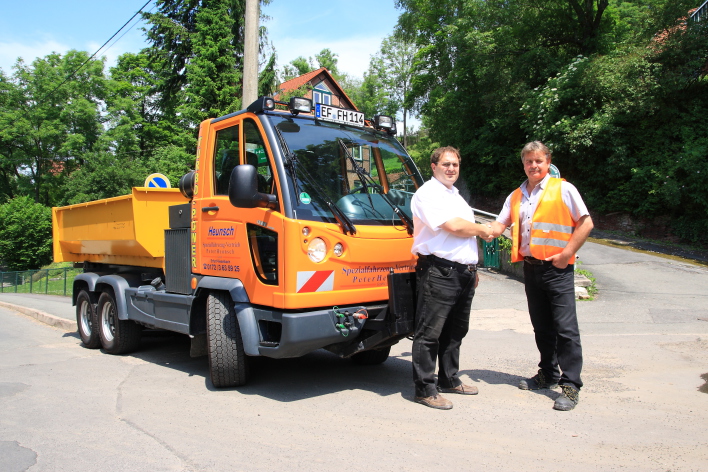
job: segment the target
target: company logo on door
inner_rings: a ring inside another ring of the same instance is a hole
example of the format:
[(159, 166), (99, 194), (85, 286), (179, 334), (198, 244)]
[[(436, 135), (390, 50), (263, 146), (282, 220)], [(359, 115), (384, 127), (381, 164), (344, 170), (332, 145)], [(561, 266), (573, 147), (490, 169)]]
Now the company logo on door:
[(217, 228), (210, 226), (208, 230), (208, 236), (213, 237), (233, 237), (235, 233), (234, 227), (232, 226), (225, 228)]

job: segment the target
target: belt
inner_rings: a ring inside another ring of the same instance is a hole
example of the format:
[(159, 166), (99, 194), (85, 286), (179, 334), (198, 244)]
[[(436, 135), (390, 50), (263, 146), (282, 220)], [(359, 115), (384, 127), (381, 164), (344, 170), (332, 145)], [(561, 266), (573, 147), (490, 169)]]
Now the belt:
[(542, 265), (546, 263), (550, 264), (550, 261), (546, 261), (542, 260), (529, 256), (524, 256), (524, 262), (528, 263), (532, 265)]
[(428, 255), (418, 254), (419, 259), (426, 260), (435, 265), (448, 268), (454, 268), (460, 271), (464, 271), (468, 270), (474, 273), (477, 269), (477, 264), (464, 264), (453, 261), (448, 260), (434, 255)]

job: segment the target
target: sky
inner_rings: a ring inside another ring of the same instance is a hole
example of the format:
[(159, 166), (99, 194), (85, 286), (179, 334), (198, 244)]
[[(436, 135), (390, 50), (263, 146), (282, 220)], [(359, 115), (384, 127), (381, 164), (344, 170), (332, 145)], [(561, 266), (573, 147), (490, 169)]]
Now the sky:
[[(262, 13), (270, 18), (263, 23), (268, 28), (268, 36), (276, 50), (279, 68), (299, 56), (313, 57), (324, 48), (328, 48), (338, 55), (340, 72), (361, 78), (368, 67), (370, 57), (378, 51), (382, 40), (393, 32), (400, 13), (395, 7), (394, 0), (271, 0), (270, 4), (262, 8)], [(52, 52), (65, 53), (71, 49), (87, 51), (92, 55), (143, 6), (147, 0), (74, 0), (70, 1), (52, 0), (36, 0), (30, 1), (0, 0), (0, 66), (6, 74), (10, 74), (17, 58), (21, 56), (28, 65), (37, 57), (44, 57)], [(137, 19), (130, 23), (131, 29), (120, 32), (98, 56), (106, 56), (107, 65), (114, 65), (117, 57), (126, 52), (137, 52), (147, 45), (141, 27), (146, 25)], [(145, 11), (154, 10), (155, 1), (151, 0)]]

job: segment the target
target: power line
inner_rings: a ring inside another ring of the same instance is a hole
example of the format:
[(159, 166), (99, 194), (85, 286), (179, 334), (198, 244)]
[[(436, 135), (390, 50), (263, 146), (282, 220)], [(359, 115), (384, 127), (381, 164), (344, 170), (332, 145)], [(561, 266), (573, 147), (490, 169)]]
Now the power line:
[(44, 99), (47, 99), (68, 81), (91, 60), (117, 35), (139, 14), (140, 14), (147, 5), (153, 1), (149, 0), (117, 31), (90, 57), (75, 70), (62, 82), (44, 97)]
[[(106, 52), (118, 42), (122, 39), (122, 37), (133, 29), (139, 22), (139, 20), (132, 25), (119, 37), (109, 46), (108, 46), (104, 52), (105, 53)], [(153, 7), (146, 13), (150, 13), (155, 9), (157, 5), (153, 5)], [(130, 22), (133, 19), (131, 18), (132, 19), (128, 21)], [(135, 15), (132, 17), (135, 18)]]

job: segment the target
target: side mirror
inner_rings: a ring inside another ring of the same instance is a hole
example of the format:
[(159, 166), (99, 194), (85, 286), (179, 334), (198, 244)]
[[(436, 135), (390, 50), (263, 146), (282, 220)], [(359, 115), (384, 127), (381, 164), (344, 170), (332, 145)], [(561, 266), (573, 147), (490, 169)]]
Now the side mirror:
[(277, 204), (277, 199), (275, 195), (262, 193), (258, 192), (258, 174), (256, 169), (253, 165), (247, 164), (236, 166), (231, 173), (229, 183), (229, 200), (234, 207), (243, 208), (255, 208), (259, 207), (268, 208), (275, 208)]

